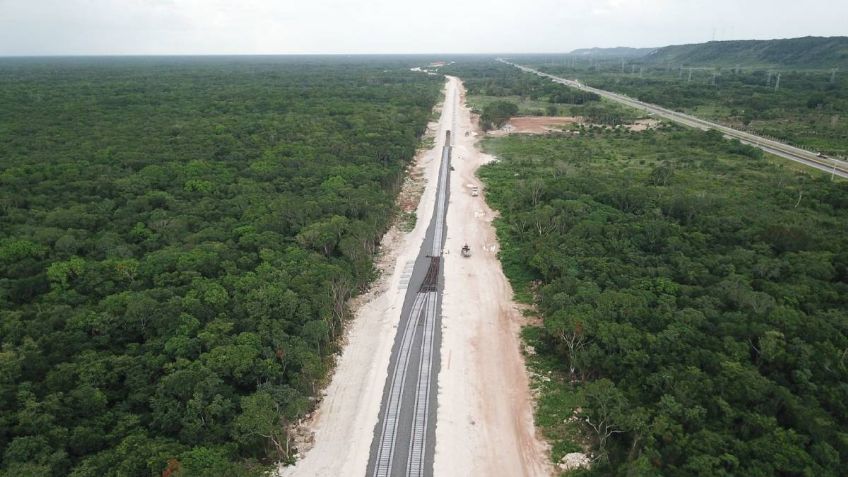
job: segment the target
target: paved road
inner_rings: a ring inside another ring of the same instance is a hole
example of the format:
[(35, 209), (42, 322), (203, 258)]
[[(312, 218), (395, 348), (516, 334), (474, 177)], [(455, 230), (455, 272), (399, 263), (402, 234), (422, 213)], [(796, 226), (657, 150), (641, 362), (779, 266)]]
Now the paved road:
[(499, 61), (516, 67), (524, 71), (548, 78), (555, 82), (594, 93), (622, 104), (652, 113), (656, 115), (690, 127), (698, 128), (703, 130), (712, 129), (718, 130), (728, 137), (737, 139), (742, 142), (759, 148), (770, 153), (848, 179), (848, 163), (839, 160), (819, 157), (814, 153), (776, 141), (764, 138), (692, 116), (640, 101), (624, 95), (587, 86), (575, 80), (570, 80), (549, 74), (524, 66), (501, 59)]
[[(366, 474), (374, 477), (399, 476), (432, 476), (435, 435), (437, 379), (440, 364), (441, 326), (441, 294), (443, 287), (442, 263), (446, 229), (445, 220), (449, 195), (451, 148), (450, 131), (447, 131), (442, 153), (433, 215), (411, 274), (389, 366), (389, 371), (383, 394), (378, 422), (375, 428)], [(455, 124), (456, 89), (452, 88), (446, 101), (455, 112), (451, 124)]]

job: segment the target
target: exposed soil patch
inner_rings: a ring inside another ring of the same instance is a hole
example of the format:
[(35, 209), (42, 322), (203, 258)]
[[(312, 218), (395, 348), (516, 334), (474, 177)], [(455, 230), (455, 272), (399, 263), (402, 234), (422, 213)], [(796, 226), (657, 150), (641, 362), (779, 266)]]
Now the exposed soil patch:
[(495, 136), (517, 133), (532, 134), (543, 134), (554, 131), (560, 131), (564, 126), (568, 126), (574, 124), (578, 124), (582, 122), (582, 118), (578, 117), (554, 116), (520, 116), (510, 118), (508, 122), (499, 130), (492, 131), (488, 134)]
[[(485, 203), (485, 190), (476, 174), (478, 167), (495, 159), (476, 148), (479, 132), (464, 99), (464, 89), (455, 78), (451, 78), (462, 93), (454, 124), (455, 134), (452, 162), (450, 205), (447, 212), (447, 233), (444, 266), (444, 298), (442, 306), (442, 339), (434, 475), (535, 477), (552, 475), (555, 471), (550, 464), (548, 447), (537, 435), (533, 419), (533, 403), (528, 374), (522, 354), (519, 333), (526, 320), (513, 300), (513, 292), (498, 259), (499, 244), (492, 222), (497, 214)], [(461, 249), (465, 244), (471, 248), (470, 257), (461, 257)], [(539, 119), (561, 121), (565, 118), (546, 117)]]
[(631, 124), (625, 125), (627, 129), (633, 132), (640, 132), (645, 131), (649, 129), (655, 129), (660, 123), (660, 121), (656, 119), (649, 119), (639, 119), (635, 121)]
[[(587, 127), (594, 126), (613, 130), (612, 126), (588, 123), (586, 123), (584, 118), (577, 116), (519, 116), (510, 118), (506, 124), (499, 129), (487, 132), (488, 136), (503, 136), (513, 134), (544, 134), (552, 132), (558, 132), (568, 128), (568, 126), (581, 124)], [(641, 132), (658, 127), (661, 123), (658, 119), (647, 118), (645, 119), (639, 119), (629, 124), (625, 124), (617, 127), (624, 128), (632, 132)]]

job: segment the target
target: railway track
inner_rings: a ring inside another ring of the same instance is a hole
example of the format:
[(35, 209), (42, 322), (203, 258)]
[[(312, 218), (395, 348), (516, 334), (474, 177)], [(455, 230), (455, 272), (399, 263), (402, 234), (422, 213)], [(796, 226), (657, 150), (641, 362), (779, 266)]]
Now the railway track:
[(367, 474), (374, 477), (405, 476), (423, 477), (432, 475), (433, 438), (435, 417), (430, 412), (436, 408), (435, 382), (438, 370), (437, 344), (440, 340), (439, 330), (442, 265), (449, 191), (449, 176), (451, 156), (451, 135), (447, 130), (441, 157), (433, 217), (418, 258), (413, 268), (390, 367), (368, 467)]

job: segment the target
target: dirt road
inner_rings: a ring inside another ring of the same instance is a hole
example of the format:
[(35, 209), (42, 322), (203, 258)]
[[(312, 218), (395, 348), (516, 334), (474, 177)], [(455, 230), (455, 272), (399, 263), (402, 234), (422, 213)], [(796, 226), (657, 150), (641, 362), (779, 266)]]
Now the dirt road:
[[(518, 332), (522, 317), (511, 300), (512, 292), (496, 257), (497, 243), (491, 222), (493, 214), (481, 197), (471, 197), (467, 184), (480, 185), (474, 174), (478, 166), (492, 159), (476, 150), (470, 112), (464, 105), (464, 94), (451, 94), (462, 85), (458, 79), (449, 77), (445, 97), (456, 98), (460, 104), (445, 105), (434, 135), (443, 138), (445, 130), (452, 130), (455, 140), (450, 202), (448, 208), (444, 268), (444, 297), (442, 307), (442, 329), (441, 366), (438, 376), (438, 399), (434, 469), (435, 476), (534, 476), (551, 474), (544, 444), (535, 437), (528, 380), (520, 350)], [(385, 236), (380, 267), (384, 275), (373, 291), (364, 297), (349, 328), (346, 345), (324, 398), (309, 425), (314, 437), (314, 446), (303, 454), (296, 466), (280, 469), (281, 476), (365, 476), (372, 440), (410, 270), (424, 238), (428, 218), (433, 214), (441, 141), (436, 141), (435, 147), (416, 158), (426, 185), (416, 212), (418, 219), (415, 229), (407, 235), (394, 230)], [(459, 252), (466, 240), (472, 248), (472, 258), (461, 258)], [(453, 108), (458, 108), (454, 125)]]
[[(443, 324), (434, 469), (435, 476), (536, 476), (553, 474), (545, 444), (536, 436), (527, 374), (520, 348), (519, 330), (523, 319), (512, 300), (512, 291), (497, 258), (498, 245), (492, 222), (495, 213), (486, 205), (483, 195), (472, 197), (470, 185), (483, 187), (475, 174), (478, 167), (494, 159), (475, 148), (476, 138), (470, 111), (464, 104), (464, 88), (461, 103), (458, 107), (454, 145), (451, 196), (448, 212), (443, 307)], [(473, 252), (471, 258), (460, 258), (460, 250), (467, 242)], [(460, 87), (459, 79), (450, 78)]]

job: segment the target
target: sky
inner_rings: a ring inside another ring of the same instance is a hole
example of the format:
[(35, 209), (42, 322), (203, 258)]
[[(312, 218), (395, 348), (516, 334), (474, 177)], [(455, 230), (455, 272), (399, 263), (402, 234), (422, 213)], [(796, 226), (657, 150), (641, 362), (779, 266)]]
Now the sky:
[(650, 47), (718, 40), (848, 35), (848, 0), (377, 0), (0, 0), (0, 56), (55, 55), (243, 54), (469, 53), (567, 52), (577, 48), (625, 46)]

